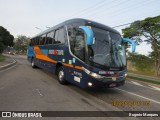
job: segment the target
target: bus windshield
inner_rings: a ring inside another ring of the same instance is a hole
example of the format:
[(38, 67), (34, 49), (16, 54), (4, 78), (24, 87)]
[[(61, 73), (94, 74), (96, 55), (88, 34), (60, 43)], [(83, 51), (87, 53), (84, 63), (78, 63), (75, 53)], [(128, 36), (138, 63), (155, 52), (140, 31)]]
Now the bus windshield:
[(89, 46), (88, 45), (89, 56), (89, 60), (94, 63), (108, 67), (125, 67), (126, 65), (126, 58), (124, 46), (123, 42), (122, 42), (120, 34), (115, 33), (101, 29), (93, 27), (92, 28), (94, 35), (94, 41), (93, 45)]

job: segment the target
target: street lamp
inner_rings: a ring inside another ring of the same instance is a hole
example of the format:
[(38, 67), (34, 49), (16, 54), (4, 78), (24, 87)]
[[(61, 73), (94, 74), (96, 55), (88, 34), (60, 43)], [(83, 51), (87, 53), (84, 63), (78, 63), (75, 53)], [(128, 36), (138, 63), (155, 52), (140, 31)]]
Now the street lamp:
[(52, 27), (45, 26), (47, 27), (45, 28), (49, 28), (48, 29)]
[(43, 30), (37, 27), (34, 28), (41, 30), (39, 31), (43, 31)]

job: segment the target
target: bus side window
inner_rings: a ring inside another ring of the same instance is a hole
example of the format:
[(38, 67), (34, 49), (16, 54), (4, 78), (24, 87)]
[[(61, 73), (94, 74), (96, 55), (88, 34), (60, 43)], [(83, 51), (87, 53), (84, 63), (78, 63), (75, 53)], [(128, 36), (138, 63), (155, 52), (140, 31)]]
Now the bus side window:
[(39, 40), (37, 36), (35, 39), (35, 45), (39, 45)]
[(36, 45), (35, 44), (35, 38), (33, 38), (32, 41), (32, 46)]
[(34, 45), (37, 45), (37, 41), (35, 37), (34, 40)]
[(83, 31), (82, 32), (79, 28), (73, 27), (75, 28), (69, 28), (68, 31), (70, 34), (69, 33), (70, 46), (72, 53), (76, 56), (82, 60), (85, 60), (85, 35)]
[(46, 34), (45, 34), (41, 36), (41, 45), (44, 45), (45, 43), (46, 38)]
[(54, 41), (55, 44), (60, 43), (64, 43), (65, 41), (65, 37), (64, 30), (65, 29), (61, 28), (57, 30), (56, 29), (55, 36), (55, 43)]
[(53, 31), (49, 33), (48, 32), (46, 40), (46, 44), (52, 44), (54, 40), (54, 31)]
[(38, 37), (39, 41), (39, 45), (42, 45), (42, 37)]

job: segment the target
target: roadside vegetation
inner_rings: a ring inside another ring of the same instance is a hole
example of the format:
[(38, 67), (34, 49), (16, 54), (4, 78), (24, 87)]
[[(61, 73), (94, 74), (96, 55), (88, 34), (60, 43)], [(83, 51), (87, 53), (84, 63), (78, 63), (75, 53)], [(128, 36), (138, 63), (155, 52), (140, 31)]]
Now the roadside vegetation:
[(1, 54), (0, 55), (0, 62), (4, 61), (5, 60), (5, 56)]
[(151, 76), (155, 76), (154, 61), (151, 57), (143, 55), (136, 53), (130, 53), (129, 51), (127, 59), (128, 64), (127, 66), (128, 68), (128, 72), (139, 74), (147, 75)]
[(31, 38), (24, 35), (18, 35), (14, 42), (14, 47), (13, 47), (17, 52), (17, 53), (22, 55), (26, 55), (27, 49), (30, 39)]
[(3, 28), (5, 27), (0, 26), (0, 55), (4, 50), (5, 49), (9, 46), (13, 46), (14, 43), (13, 42), (14, 38), (13, 35), (11, 35), (9, 31), (6, 30), (8, 29)]
[[(140, 58), (133, 62), (135, 62), (135, 66), (139, 69), (144, 72), (149, 71), (149, 73), (153, 73), (151, 72), (154, 71), (154, 75), (159, 76), (160, 76), (160, 16), (155, 16), (157, 17), (150, 17), (140, 21), (141, 20), (133, 22), (130, 26), (124, 29), (122, 29), (123, 37), (128, 38), (130, 38), (136, 41), (137, 45), (141, 44), (142, 42), (146, 42), (146, 43), (151, 45), (152, 51), (150, 54), (150, 59), (145, 59), (146, 63), (141, 63), (145, 61), (140, 61)], [(153, 63), (154, 69), (154, 70), (148, 66), (152, 66)]]
[(28, 44), (30, 40), (30, 38), (23, 35), (18, 35), (17, 38), (14, 39), (14, 43), (13, 47), (8, 46), (7, 48), (6, 46), (6, 50), (5, 48), (4, 53), (11, 54), (12, 55), (16, 54), (25, 55), (27, 54), (27, 50)]
[[(151, 57), (143, 55), (136, 53), (130, 53), (129, 51), (127, 59), (128, 63), (127, 67), (129, 73), (133, 73), (138, 74), (150, 76), (155, 76), (154, 61)], [(153, 80), (152, 78), (152, 80), (144, 78), (142, 78), (134, 76), (129, 76), (128, 74), (127, 78), (129, 78), (135, 80), (146, 82), (160, 85), (160, 76), (158, 80)]]

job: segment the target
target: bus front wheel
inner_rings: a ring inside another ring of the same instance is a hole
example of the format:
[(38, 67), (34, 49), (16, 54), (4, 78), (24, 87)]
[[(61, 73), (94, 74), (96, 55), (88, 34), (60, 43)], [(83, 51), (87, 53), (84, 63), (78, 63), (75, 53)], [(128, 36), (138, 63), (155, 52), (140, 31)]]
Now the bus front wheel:
[(66, 84), (66, 81), (64, 77), (64, 70), (63, 66), (60, 66), (58, 69), (58, 73), (57, 76), (58, 74), (58, 79), (59, 83), (64, 84), (62, 85)]

